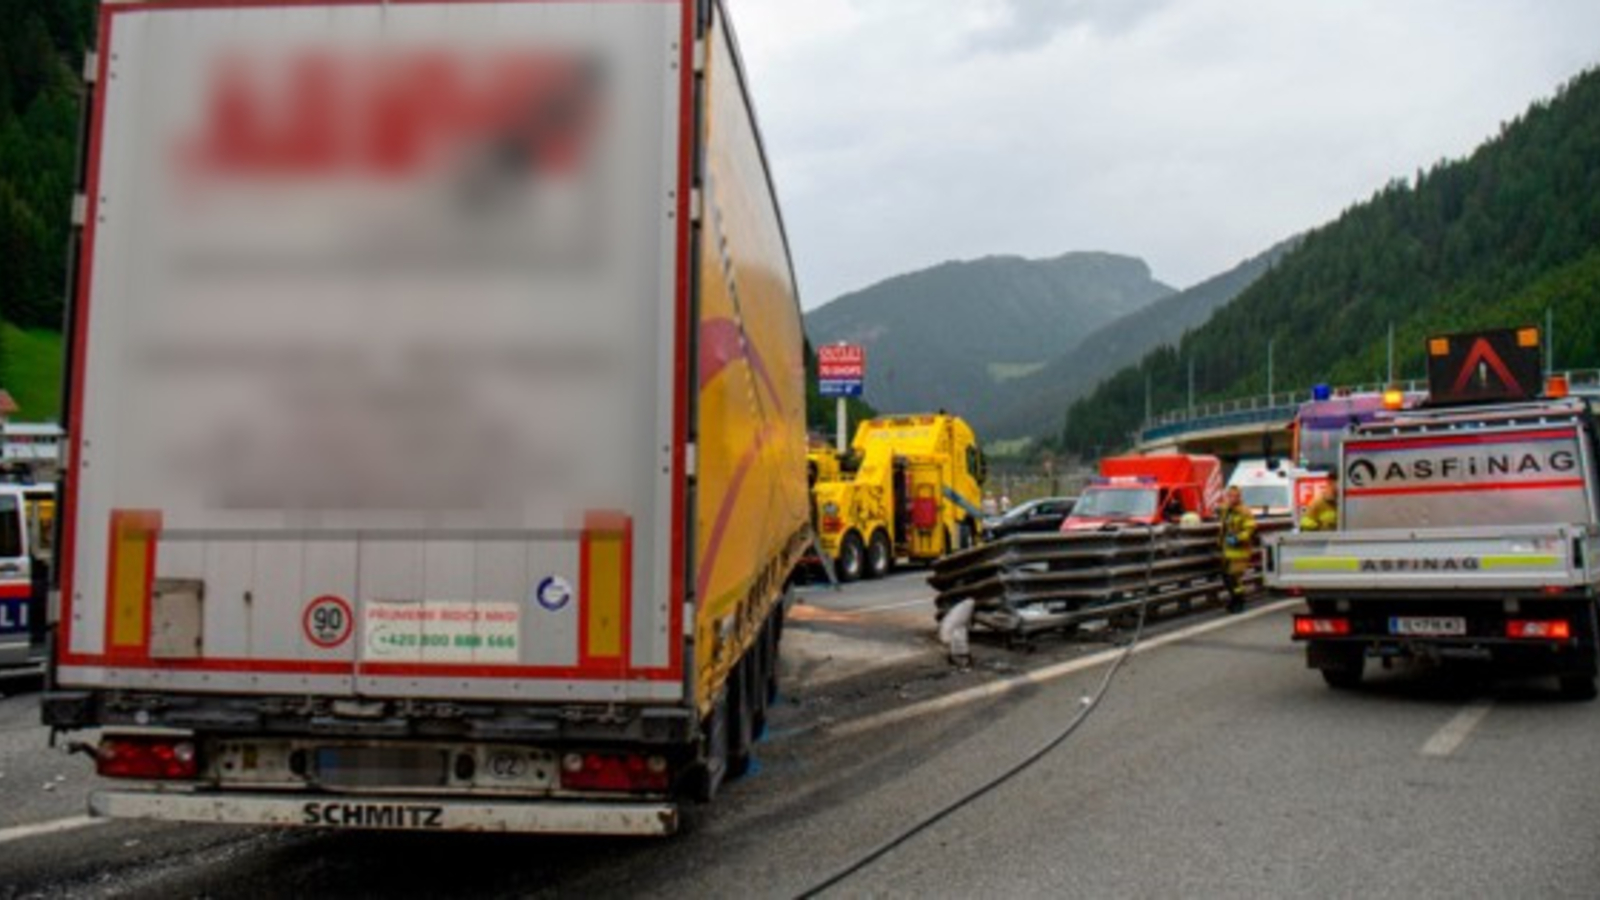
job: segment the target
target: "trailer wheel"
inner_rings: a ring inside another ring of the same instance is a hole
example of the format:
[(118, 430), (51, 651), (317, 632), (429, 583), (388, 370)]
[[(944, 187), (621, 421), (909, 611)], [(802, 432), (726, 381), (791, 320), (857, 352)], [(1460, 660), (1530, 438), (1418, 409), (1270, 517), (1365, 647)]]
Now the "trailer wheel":
[(748, 772), (752, 761), (752, 752), (755, 736), (755, 699), (751, 688), (754, 680), (751, 676), (753, 654), (747, 653), (729, 675), (726, 689), (728, 698), (727, 759), (727, 774), (729, 778), (740, 778)]
[(688, 793), (696, 800), (703, 803), (713, 800), (729, 771), (728, 751), (730, 734), (729, 719), (730, 691), (726, 685), (713, 706), (712, 714), (704, 721), (701, 739), (701, 758), (688, 775)]
[(887, 534), (882, 529), (874, 532), (869, 544), (866, 557), (865, 576), (870, 579), (877, 579), (886, 576), (892, 568), (893, 554)]
[(849, 583), (857, 580), (862, 576), (865, 552), (859, 533), (852, 532), (847, 534), (841, 543), (839, 555), (835, 562), (837, 580), (842, 583)]
[(747, 683), (745, 688), (751, 715), (751, 743), (761, 739), (765, 733), (769, 700), (767, 687), (771, 667), (774, 663), (770, 638), (770, 617), (764, 623), (749, 651), (745, 671)]
[(961, 522), (959, 528), (959, 550), (966, 550), (975, 546), (976, 540), (974, 528), (970, 518)]
[(767, 629), (769, 644), (769, 659), (770, 663), (764, 688), (767, 695), (767, 703), (769, 707), (777, 703), (780, 691), (781, 649), (781, 642), (784, 619), (788, 599), (787, 595), (770, 616)]
[(1600, 694), (1600, 688), (1597, 683), (1595, 674), (1563, 674), (1559, 680), (1561, 697), (1574, 701), (1594, 701)]

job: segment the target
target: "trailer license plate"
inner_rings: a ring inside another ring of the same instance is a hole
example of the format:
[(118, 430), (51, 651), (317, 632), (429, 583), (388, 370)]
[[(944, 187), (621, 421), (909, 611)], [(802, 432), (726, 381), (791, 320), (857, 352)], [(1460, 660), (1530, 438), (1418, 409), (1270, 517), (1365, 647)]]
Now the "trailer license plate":
[(1466, 620), (1462, 617), (1391, 617), (1390, 622), (1390, 633), (1398, 635), (1431, 636), (1462, 636), (1466, 634)]
[(439, 787), (448, 784), (447, 753), (439, 748), (385, 747), (341, 747), (319, 747), (315, 757), (317, 781), (325, 786), (349, 788), (368, 787)]

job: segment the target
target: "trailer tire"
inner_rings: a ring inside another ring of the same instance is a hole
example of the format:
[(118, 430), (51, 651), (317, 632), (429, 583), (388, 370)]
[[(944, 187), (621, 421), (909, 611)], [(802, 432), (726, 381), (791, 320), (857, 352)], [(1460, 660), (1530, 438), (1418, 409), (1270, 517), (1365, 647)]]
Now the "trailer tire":
[(835, 576), (840, 583), (849, 583), (857, 581), (862, 575), (864, 563), (865, 551), (859, 533), (851, 532), (842, 540), (838, 557), (835, 562)]
[(966, 550), (975, 546), (976, 538), (972, 521), (969, 518), (961, 522), (959, 526), (959, 539), (958, 550)]
[(788, 600), (787, 595), (771, 614), (768, 622), (767, 631), (770, 649), (769, 654), (770, 665), (765, 686), (768, 707), (777, 703), (780, 693), (781, 643), (784, 619)]
[(881, 529), (874, 532), (867, 548), (865, 566), (865, 577), (869, 579), (878, 579), (884, 577), (891, 571), (893, 562), (893, 551), (886, 533)]
[(767, 687), (770, 669), (773, 664), (772, 647), (769, 637), (770, 629), (769, 618), (758, 633), (747, 656), (746, 677), (747, 683), (745, 688), (750, 707), (751, 719), (751, 743), (758, 741), (764, 736), (769, 702)]
[(701, 758), (688, 774), (688, 794), (700, 803), (707, 803), (714, 799), (729, 771), (728, 749), (730, 741), (729, 703), (730, 699), (728, 687), (724, 686), (720, 696), (713, 706), (711, 714), (704, 720), (701, 741)]
[(1600, 694), (1600, 685), (1597, 685), (1596, 676), (1590, 673), (1561, 674), (1559, 681), (1561, 696), (1565, 699), (1573, 701), (1594, 701)]
[(751, 766), (755, 736), (755, 720), (756, 710), (752, 689), (753, 681), (751, 669), (754, 655), (748, 652), (729, 674), (726, 690), (728, 699), (727, 750), (727, 777), (737, 779), (748, 773)]

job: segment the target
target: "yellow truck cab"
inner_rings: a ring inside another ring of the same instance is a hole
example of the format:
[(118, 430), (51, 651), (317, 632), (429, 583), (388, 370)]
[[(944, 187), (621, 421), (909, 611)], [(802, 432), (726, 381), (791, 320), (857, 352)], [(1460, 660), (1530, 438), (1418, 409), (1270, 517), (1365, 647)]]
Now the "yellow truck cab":
[(835, 478), (819, 477), (813, 487), (820, 542), (840, 581), (882, 577), (898, 559), (925, 563), (976, 542), (985, 462), (973, 429), (959, 417), (941, 413), (882, 417), (860, 423), (852, 444), (852, 453)]

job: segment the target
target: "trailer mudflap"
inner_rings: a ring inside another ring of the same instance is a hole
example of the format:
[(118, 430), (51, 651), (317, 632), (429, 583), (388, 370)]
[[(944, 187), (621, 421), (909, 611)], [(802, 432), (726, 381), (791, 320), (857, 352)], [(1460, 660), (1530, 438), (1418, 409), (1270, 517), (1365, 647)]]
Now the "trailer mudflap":
[(147, 790), (116, 790), (92, 792), (89, 802), (91, 814), (98, 817), (231, 824), (397, 831), (454, 831), (541, 834), (628, 835), (666, 836), (676, 832), (679, 820), (678, 806), (665, 802), (523, 802), (474, 799), (427, 799), (365, 795), (208, 794)]

